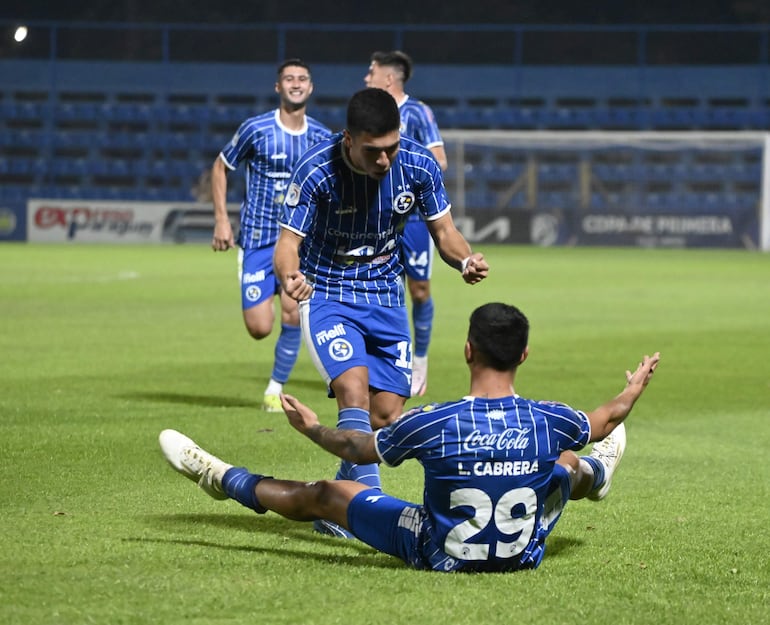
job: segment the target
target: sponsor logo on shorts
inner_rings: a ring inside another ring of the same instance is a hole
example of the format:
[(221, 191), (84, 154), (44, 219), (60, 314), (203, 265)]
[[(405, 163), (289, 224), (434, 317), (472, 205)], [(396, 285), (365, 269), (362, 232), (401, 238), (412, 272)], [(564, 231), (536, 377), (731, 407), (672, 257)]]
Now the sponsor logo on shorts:
[(261, 270), (253, 273), (246, 272), (243, 274), (242, 281), (243, 284), (251, 284), (265, 281), (265, 270)]
[(350, 342), (345, 339), (337, 338), (332, 341), (329, 345), (329, 356), (336, 361), (341, 362), (349, 360), (353, 354), (353, 348)]
[(259, 300), (262, 292), (260, 288), (256, 284), (248, 287), (245, 291), (245, 296), (248, 301), (255, 302)]
[(335, 338), (346, 335), (345, 329), (342, 323), (338, 323), (328, 330), (325, 330), (315, 333), (315, 340), (318, 345), (322, 345), (327, 342)]

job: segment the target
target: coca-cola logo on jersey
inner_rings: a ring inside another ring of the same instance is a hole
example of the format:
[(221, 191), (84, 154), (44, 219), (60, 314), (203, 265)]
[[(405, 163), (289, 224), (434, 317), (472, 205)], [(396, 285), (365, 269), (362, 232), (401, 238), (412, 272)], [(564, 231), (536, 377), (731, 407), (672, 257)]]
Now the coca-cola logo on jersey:
[(521, 450), (526, 449), (529, 443), (530, 428), (507, 428), (501, 432), (483, 433), (477, 429), (472, 431), (466, 438), (464, 442), (464, 449), (467, 451), (486, 450), (496, 450), (500, 451)]

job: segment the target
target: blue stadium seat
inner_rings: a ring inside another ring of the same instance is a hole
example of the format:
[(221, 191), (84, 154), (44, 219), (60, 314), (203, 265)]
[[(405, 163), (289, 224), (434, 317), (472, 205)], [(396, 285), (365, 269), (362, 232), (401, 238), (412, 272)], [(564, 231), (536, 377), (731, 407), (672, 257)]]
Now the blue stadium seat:
[(152, 105), (144, 103), (119, 103), (111, 104), (107, 103), (102, 108), (102, 112), (106, 119), (112, 121), (134, 123), (148, 123), (157, 118), (157, 116)]
[(60, 102), (55, 110), (56, 119), (62, 121), (96, 121), (102, 119), (102, 112), (99, 105), (92, 103), (84, 103)]
[(704, 112), (705, 120), (705, 128), (714, 129), (739, 130), (752, 128), (754, 121), (754, 113), (751, 109), (743, 108), (734, 108), (715, 106), (708, 109)]
[(544, 162), (538, 164), (538, 177), (541, 182), (576, 182), (578, 179), (577, 164), (559, 164)]
[(233, 134), (240, 124), (247, 119), (257, 114), (257, 111), (247, 106), (237, 105), (217, 105), (211, 109), (208, 121), (211, 123), (232, 126)]
[(54, 176), (83, 176), (89, 174), (89, 165), (87, 160), (82, 158), (58, 158), (51, 160), (50, 167), (50, 173)]
[(96, 134), (65, 130), (56, 130), (53, 136), (53, 143), (54, 147), (58, 147), (66, 149), (86, 149), (98, 145), (104, 141), (105, 136)]

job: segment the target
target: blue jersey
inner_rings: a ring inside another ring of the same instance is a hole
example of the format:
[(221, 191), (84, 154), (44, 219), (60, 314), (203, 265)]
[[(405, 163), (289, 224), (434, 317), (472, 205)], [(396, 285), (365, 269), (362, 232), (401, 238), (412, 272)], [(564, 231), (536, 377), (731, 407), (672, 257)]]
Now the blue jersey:
[(278, 109), (248, 119), (243, 122), (230, 142), (221, 152), (220, 157), (230, 170), (235, 170), (240, 162), (246, 161), (246, 189), (240, 212), (240, 229), (237, 244), (245, 250), (275, 245), (279, 232), (278, 221), (292, 169), (301, 155), (312, 145), (330, 136), (331, 131), (321, 123), (306, 115), (306, 127), (298, 131), (289, 130), (281, 123)]
[(405, 306), (399, 248), (405, 221), (410, 213), (417, 209), (430, 222), (451, 210), (440, 169), (429, 151), (415, 141), (402, 136), (399, 150), (386, 176), (378, 181), (353, 168), (343, 149), (343, 134), (339, 133), (311, 148), (296, 166), (287, 195), (281, 225), (303, 237), (300, 247), (300, 270), (314, 286), (313, 297), (342, 302), (369, 303), (385, 306)]
[(562, 451), (580, 449), (590, 441), (590, 426), (586, 414), (563, 404), (537, 401), (511, 396), (502, 399), (464, 398), (460, 401), (430, 405), (414, 409), (389, 426), (376, 432), (376, 450), (383, 462), (394, 467), (409, 458), (416, 458), (425, 468), (424, 507), (428, 520), (430, 540), (437, 550), (471, 566), (493, 570), (536, 566), (542, 558), (549, 522), (543, 513), (555, 463)]
[(441, 137), (439, 129), (430, 107), (421, 101), (406, 96), (406, 99), (399, 104), (399, 110), (401, 121), (400, 133), (408, 136), (429, 149), (438, 146), (443, 146), (444, 142)]

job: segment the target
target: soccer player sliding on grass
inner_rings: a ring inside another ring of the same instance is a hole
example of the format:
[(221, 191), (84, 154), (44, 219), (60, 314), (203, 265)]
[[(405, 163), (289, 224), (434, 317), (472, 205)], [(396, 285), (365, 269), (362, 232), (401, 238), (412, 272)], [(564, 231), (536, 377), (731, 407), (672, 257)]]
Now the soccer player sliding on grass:
[[(321, 426), (315, 413), (290, 395), (282, 395), (283, 408), (292, 426), (332, 454), (359, 464), (382, 462), (394, 466), (412, 457), (424, 466), (425, 480), (423, 504), (410, 503), (354, 481), (336, 480), (302, 482), (277, 479), (228, 464), (199, 447), (195, 442), (175, 430), (164, 430), (160, 436), (161, 448), (170, 465), (217, 499), (231, 498), (260, 514), (270, 510), (292, 520), (311, 521), (320, 518), (333, 520), (371, 547), (400, 558), (413, 568), (443, 571), (508, 571), (538, 567), (543, 557), (546, 538), (553, 529), (568, 499), (604, 499), (627, 442), (623, 422), (645, 389), (659, 362), (659, 353), (644, 357), (634, 372), (626, 371), (626, 385), (618, 395), (592, 411), (584, 412), (560, 403), (530, 400), (516, 394), (513, 385), (517, 368), (528, 356), (529, 321), (517, 307), (494, 302), (477, 308), (472, 314), (463, 354), (470, 371), (470, 394), (458, 400), (411, 409), (395, 422), (372, 433)], [(573, 453), (592, 441), (596, 443), (587, 457)]]

